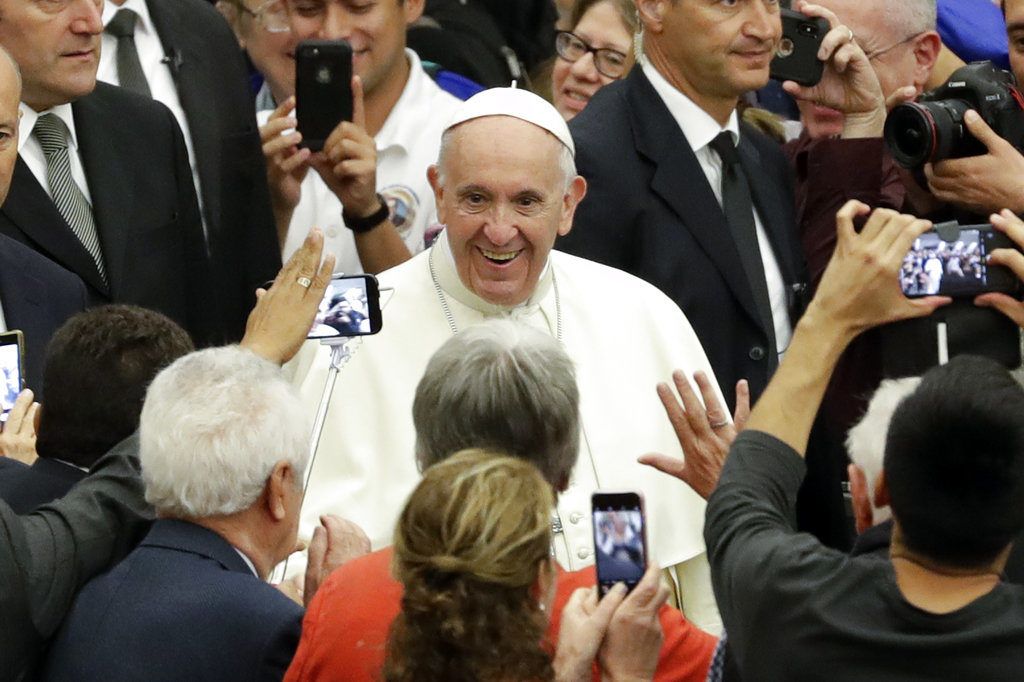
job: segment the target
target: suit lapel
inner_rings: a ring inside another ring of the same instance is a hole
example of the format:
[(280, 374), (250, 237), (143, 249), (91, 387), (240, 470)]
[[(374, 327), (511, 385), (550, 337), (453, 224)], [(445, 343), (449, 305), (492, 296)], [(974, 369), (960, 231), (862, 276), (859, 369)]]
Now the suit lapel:
[(8, 200), (4, 203), (2, 211), (30, 240), (33, 248), (80, 276), (90, 287), (101, 292), (106, 290), (92, 257), (71, 230), (46, 191), (39, 183), (19, 154), (14, 171)]
[[(129, 238), (127, 231), (130, 218), (124, 214), (124, 207), (129, 200), (122, 196), (125, 185), (123, 181), (131, 171), (125, 164), (125, 160), (136, 156), (145, 150), (120, 150), (116, 129), (116, 123), (121, 113), (115, 110), (110, 110), (95, 93), (77, 101), (72, 106), (81, 158), (92, 199), (94, 218), (100, 238), (111, 288), (115, 289), (117, 283), (123, 281), (125, 266), (124, 260)], [(97, 88), (110, 87), (98, 83)]]
[(637, 67), (628, 78), (629, 113), (637, 150), (657, 166), (651, 182), (652, 191), (668, 205), (701, 246), (708, 258), (713, 262), (743, 308), (753, 321), (762, 324), (750, 286), (740, 265), (740, 256), (720, 206), (693, 151), (680, 128), (642, 71)]

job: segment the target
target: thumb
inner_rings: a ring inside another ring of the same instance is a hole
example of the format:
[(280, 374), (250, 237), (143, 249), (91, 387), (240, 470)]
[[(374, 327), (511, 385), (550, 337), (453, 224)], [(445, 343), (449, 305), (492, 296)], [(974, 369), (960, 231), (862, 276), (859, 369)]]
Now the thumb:
[(913, 100), (916, 96), (917, 92), (915, 86), (905, 86), (896, 89), (886, 100), (886, 109), (890, 111), (897, 106)]
[(622, 603), (627, 594), (627, 589), (623, 583), (616, 583), (601, 599), (597, 607), (592, 616), (593, 622), (603, 635), (606, 630), (615, 612)]
[(687, 480), (685, 460), (657, 453), (648, 453), (638, 457), (638, 462), (644, 465), (654, 468), (663, 473), (681, 480), (685, 482)]
[(970, 133), (986, 146), (990, 150), (995, 146), (1006, 142), (990, 128), (975, 110), (968, 110), (964, 116), (964, 121)]

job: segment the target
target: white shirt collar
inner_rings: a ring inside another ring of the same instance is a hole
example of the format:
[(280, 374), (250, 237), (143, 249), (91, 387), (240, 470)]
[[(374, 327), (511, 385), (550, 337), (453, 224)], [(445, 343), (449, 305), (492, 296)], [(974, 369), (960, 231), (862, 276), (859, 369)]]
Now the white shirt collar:
[(415, 104), (423, 102), (423, 89), (427, 86), (426, 81), (431, 79), (423, 69), (420, 58), (413, 50), (406, 48), (405, 51), (410, 67), (408, 79), (399, 98), (389, 113), (383, 125), (374, 138), (378, 151), (397, 145), (408, 152), (407, 141), (416, 139), (418, 131), (422, 128), (422, 121), (419, 117), (428, 112), (416, 111)]
[(126, 0), (121, 5), (117, 5), (113, 1), (105, 2), (102, 14), (102, 22), (105, 27), (120, 9), (129, 9), (135, 12), (138, 16), (135, 29), (137, 33), (142, 33), (150, 35), (156, 35), (155, 26), (154, 26), (145, 0)]
[(709, 114), (678, 89), (671, 85), (658, 70), (645, 59), (641, 69), (665, 104), (672, 116), (676, 121), (690, 145), (695, 152), (707, 146), (723, 131), (727, 131), (732, 135), (734, 144), (739, 144), (739, 131), (738, 116), (735, 110), (731, 113), (727, 124), (723, 127)]
[(508, 314), (516, 310), (539, 306), (551, 289), (552, 273), (550, 255), (533, 294), (524, 303), (511, 307), (494, 304), (483, 299), (468, 288), (459, 277), (450, 245), (447, 239), (446, 231), (442, 231), (432, 248), (431, 256), (439, 284), (443, 291), (464, 305), (485, 315)]
[(249, 558), (249, 557), (236, 547), (232, 546), (232, 550), (233, 548), (243, 560), (252, 572), (255, 577), (259, 578), (259, 575), (255, 567), (253, 562)]
[(59, 105), (43, 112), (37, 112), (22, 101), (19, 105), (21, 116), (19, 130), (18, 149), (20, 153), (33, 130), (40, 115), (44, 113), (52, 113), (58, 116), (65, 124), (69, 131), (69, 148), (77, 152), (78, 144), (72, 109), (69, 103)]

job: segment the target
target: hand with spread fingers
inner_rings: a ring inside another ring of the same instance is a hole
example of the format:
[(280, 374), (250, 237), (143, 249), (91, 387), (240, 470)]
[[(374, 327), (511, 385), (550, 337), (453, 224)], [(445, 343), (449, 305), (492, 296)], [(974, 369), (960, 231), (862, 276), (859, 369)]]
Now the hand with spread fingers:
[(742, 430), (749, 415), (749, 386), (745, 380), (738, 381), (736, 388), (736, 411), (731, 422), (719, 401), (711, 382), (703, 372), (695, 372), (694, 379), (701, 393), (701, 400), (697, 397), (683, 372), (677, 369), (672, 378), (681, 400), (681, 404), (667, 383), (660, 383), (656, 389), (682, 448), (684, 459), (651, 452), (639, 458), (640, 463), (651, 466), (686, 483), (701, 497), (707, 499), (715, 488), (730, 446), (738, 433)]
[(938, 199), (976, 213), (987, 214), (1007, 208), (1015, 212), (1024, 212), (1024, 155), (1009, 142), (1001, 137), (989, 127), (977, 112), (970, 110), (964, 114), (964, 121), (968, 131), (986, 147), (986, 153), (982, 155), (940, 161), (925, 166), (925, 172), (931, 192)]
[(30, 465), (38, 458), (36, 451), (36, 430), (38, 419), (39, 403), (33, 402), (34, 394), (30, 389), (24, 389), (18, 395), (5, 423), (0, 430), (0, 455)]
[(297, 121), (293, 115), (296, 105), (294, 95), (277, 107), (260, 130), (263, 152), (266, 162), (268, 182), (271, 192), (271, 198), (279, 233), (286, 233), (292, 215), (301, 198), (301, 185), (309, 170), (309, 162), (312, 154), (310, 149), (298, 147), (302, 140), (302, 135), (296, 129)]
[[(1000, 311), (1024, 329), (1024, 302), (1005, 293), (991, 292), (977, 296), (974, 301), (975, 305), (993, 308)], [(1006, 234), (1019, 248), (1024, 249), (1024, 222), (1009, 209), (1003, 209), (1000, 213), (991, 215), (989, 220), (996, 229)], [(992, 251), (988, 258), (988, 265), (1003, 266), (1008, 268), (1024, 283), (1024, 254), (1020, 250), (1003, 248)]]
[(317, 591), (333, 570), (351, 560), (369, 553), (371, 548), (370, 540), (362, 529), (354, 523), (334, 515), (327, 514), (320, 518), (320, 525), (314, 531), (308, 550), (308, 560), (305, 573), (303, 597), (305, 606), (308, 607)]
[(323, 246), (323, 233), (314, 227), (307, 237), (301, 248), (296, 251), (280, 271), (269, 290), (257, 289), (257, 302), (247, 321), (245, 334), (239, 345), (277, 364), (284, 364), (296, 354), (307, 336), (334, 269), (335, 258), (330, 254), (321, 261)]

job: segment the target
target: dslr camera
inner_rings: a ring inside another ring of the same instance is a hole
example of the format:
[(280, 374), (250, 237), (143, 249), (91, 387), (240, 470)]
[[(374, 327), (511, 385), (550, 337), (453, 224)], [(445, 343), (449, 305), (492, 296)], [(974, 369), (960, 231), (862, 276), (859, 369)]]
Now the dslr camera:
[(974, 109), (995, 132), (1020, 150), (1024, 144), (1024, 99), (1018, 89), (1013, 75), (989, 62), (975, 62), (955, 70), (946, 83), (934, 90), (921, 95), (916, 102), (899, 105), (888, 114), (884, 129), (884, 140), (896, 162), (907, 169), (919, 169), (926, 163), (985, 154), (987, 150), (967, 129), (963, 117), (967, 110)]

